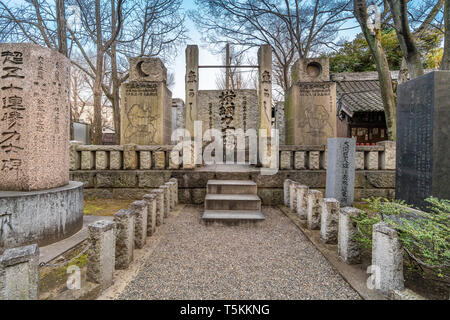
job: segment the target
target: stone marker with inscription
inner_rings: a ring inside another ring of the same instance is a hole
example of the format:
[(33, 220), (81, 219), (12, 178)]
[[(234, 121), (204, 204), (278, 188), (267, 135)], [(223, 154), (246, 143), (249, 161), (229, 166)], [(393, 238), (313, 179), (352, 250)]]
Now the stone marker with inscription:
[(83, 182), (69, 182), (69, 137), (70, 105), (69, 101), (70, 79), (70, 60), (55, 51), (33, 44), (0, 43), (0, 102), (1, 106), (0, 123), (0, 248), (10, 248), (36, 243), (40, 246), (49, 244), (68, 237), (80, 230), (83, 223)]
[(130, 58), (130, 81), (121, 85), (122, 100), (121, 117), (121, 144), (154, 145), (171, 144), (171, 117), (172, 93), (167, 87), (167, 71), (162, 62), (159, 58)]
[(354, 198), (355, 178), (355, 165), (356, 143), (356, 139), (352, 138), (328, 138), (327, 159), (326, 184), (326, 198), (333, 198), (338, 200), (343, 207), (348, 206), (352, 206)]
[(292, 79), (293, 85), (287, 92), (285, 104), (285, 141), (287, 145), (326, 145), (328, 138), (336, 137), (336, 127), (337, 123), (336, 116), (336, 84), (330, 81), (329, 74), (329, 63), (327, 58), (321, 59), (301, 59), (296, 62), (292, 68)]
[(427, 206), (424, 200), (431, 195), (441, 199), (450, 199), (450, 141), (450, 71), (435, 71), (407, 82), (400, 85), (398, 90), (397, 123), (396, 198), (405, 201), (409, 204), (423, 207)]

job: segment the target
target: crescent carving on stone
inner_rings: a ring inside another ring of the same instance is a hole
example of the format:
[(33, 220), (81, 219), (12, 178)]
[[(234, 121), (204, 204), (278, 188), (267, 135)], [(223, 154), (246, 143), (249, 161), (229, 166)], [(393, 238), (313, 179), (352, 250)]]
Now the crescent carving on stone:
[(142, 69), (142, 64), (146, 61), (141, 61), (136, 64), (136, 69), (140, 77), (148, 77), (149, 75), (145, 73)]

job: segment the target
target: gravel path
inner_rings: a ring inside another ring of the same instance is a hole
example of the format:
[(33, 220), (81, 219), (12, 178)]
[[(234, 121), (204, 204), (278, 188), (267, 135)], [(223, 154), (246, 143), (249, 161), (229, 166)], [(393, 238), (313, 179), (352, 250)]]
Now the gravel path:
[(120, 295), (119, 299), (360, 299), (359, 295), (350, 287), (293, 223), (276, 208), (266, 207), (262, 209), (267, 220), (257, 226), (242, 226), (204, 225), (200, 223), (202, 208), (198, 206), (186, 206), (178, 217), (172, 217), (168, 220), (158, 246), (150, 256), (137, 275)]

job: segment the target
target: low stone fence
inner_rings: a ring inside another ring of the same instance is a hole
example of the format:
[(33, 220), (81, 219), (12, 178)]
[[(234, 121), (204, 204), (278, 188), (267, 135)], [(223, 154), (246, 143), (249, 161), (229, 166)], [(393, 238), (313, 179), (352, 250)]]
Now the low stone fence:
[[(128, 209), (118, 211), (114, 216), (114, 221), (102, 220), (88, 225), (88, 236), (87, 281), (98, 284), (101, 289), (105, 289), (113, 284), (115, 270), (128, 269), (134, 258), (134, 250), (143, 248), (146, 242), (146, 238), (154, 234), (157, 226), (162, 225), (168, 216), (170, 211), (175, 209), (178, 203), (178, 185), (176, 179), (171, 179), (151, 193), (144, 196), (142, 200), (133, 202)], [(0, 258), (0, 300), (37, 300), (39, 296), (39, 247), (35, 244), (29, 246), (7, 249)]]
[[(357, 264), (361, 262), (361, 252), (355, 237), (357, 230), (352, 218), (360, 215), (362, 210), (352, 207), (341, 207), (338, 200), (330, 198), (324, 198), (322, 192), (312, 189), (307, 186), (287, 178), (284, 182), (284, 205), (299, 215), (300, 219), (306, 220), (306, 227), (310, 230), (320, 230), (320, 240), (328, 244), (337, 244), (339, 258), (348, 264)], [(373, 227), (372, 265), (370, 267), (372, 288), (387, 297), (393, 299), (405, 299), (403, 268), (403, 251), (396, 230), (381, 221)], [(410, 295), (407, 299), (418, 299)]]
[[(239, 172), (220, 171), (206, 167), (199, 167), (194, 170), (183, 167), (182, 158), (183, 154), (179, 153), (179, 163), (170, 161), (174, 146), (96, 146), (76, 144), (71, 144), (71, 166), (70, 176), (71, 180), (83, 182), (85, 197), (137, 199), (156, 188), (170, 178), (178, 179), (180, 201), (184, 203), (202, 204), (205, 198), (207, 181), (212, 179), (227, 180), (231, 179), (240, 180), (252, 180), (258, 184), (258, 193), (264, 205), (277, 205), (283, 203), (283, 180), (288, 179), (298, 181), (320, 191), (325, 190), (326, 178), (326, 146), (280, 146), (280, 170), (274, 175), (263, 175), (257, 166), (247, 170), (236, 170)], [(355, 185), (355, 201), (374, 195), (378, 197), (393, 198), (395, 187), (395, 143), (389, 142), (384, 142), (372, 147), (357, 147)]]

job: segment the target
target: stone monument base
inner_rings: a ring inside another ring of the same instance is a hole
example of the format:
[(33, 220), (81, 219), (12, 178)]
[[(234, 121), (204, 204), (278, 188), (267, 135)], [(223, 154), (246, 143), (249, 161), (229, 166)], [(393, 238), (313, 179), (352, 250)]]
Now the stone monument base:
[(81, 230), (83, 223), (83, 183), (80, 182), (70, 181), (68, 185), (62, 187), (46, 190), (26, 192), (6, 191), (0, 191), (0, 249), (16, 247), (36, 243), (40, 246), (48, 245), (66, 238)]

